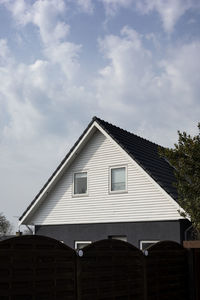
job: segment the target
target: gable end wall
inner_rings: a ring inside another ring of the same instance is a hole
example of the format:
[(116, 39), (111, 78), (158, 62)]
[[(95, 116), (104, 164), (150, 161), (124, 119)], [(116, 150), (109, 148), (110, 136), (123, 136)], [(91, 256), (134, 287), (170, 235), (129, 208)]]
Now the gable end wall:
[[(73, 224), (117, 222), (159, 221), (162, 220), (178, 220), (180, 218), (175, 201), (169, 199), (164, 192), (153, 183), (148, 174), (145, 174), (137, 164), (124, 152), (119, 150), (119, 148), (113, 141), (97, 130), (82, 150), (68, 169), (64, 173), (62, 177), (51, 191), (32, 217), (27, 220), (27, 224), (41, 225), (60, 224)], [(109, 167), (118, 165), (123, 165), (127, 166), (128, 174), (128, 193), (109, 194)], [(80, 197), (72, 197), (73, 173), (79, 171), (88, 171), (88, 196)]]

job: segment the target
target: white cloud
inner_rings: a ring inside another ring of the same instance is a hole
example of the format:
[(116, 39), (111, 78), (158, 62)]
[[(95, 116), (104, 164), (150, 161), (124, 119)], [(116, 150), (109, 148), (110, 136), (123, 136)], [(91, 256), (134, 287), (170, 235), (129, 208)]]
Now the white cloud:
[(118, 11), (122, 8), (134, 9), (135, 8), (139, 13), (144, 14), (149, 14), (154, 11), (158, 13), (161, 19), (163, 26), (164, 30), (169, 33), (173, 32), (174, 27), (179, 20), (187, 11), (192, 9), (195, 10), (200, 9), (200, 3), (195, 0), (100, 0), (103, 2), (107, 16), (115, 16)]
[(77, 0), (77, 3), (79, 7), (81, 10), (82, 11), (86, 13), (92, 14), (94, 10), (94, 3), (93, 5), (92, 0)]
[(30, 23), (38, 27), (41, 39), (44, 44), (59, 42), (63, 39), (68, 35), (70, 29), (69, 25), (62, 21), (58, 21), (58, 17), (64, 15), (67, 8), (63, 0), (38, 0), (33, 2), (32, 5), (27, 1), (21, 0), (8, 0), (3, 2), (7, 8), (12, 14), (18, 26), (24, 26)]
[(107, 15), (109, 16), (113, 16), (117, 13), (120, 8), (127, 8), (132, 4), (132, 0), (100, 0), (103, 2), (105, 9)]
[[(8, 63), (12, 58), (13, 64), (6, 64), (6, 58), (0, 66), (0, 79), (1, 83), (0, 90), (0, 105), (3, 106), (7, 116), (7, 120), (6, 124), (2, 124), (1, 132), (4, 139), (13, 139), (17, 140), (24, 139), (24, 141), (39, 138), (47, 133), (52, 124), (51, 118), (55, 120), (60, 113), (60, 118), (54, 126), (54, 134), (62, 135), (61, 133), (67, 128), (67, 124), (73, 116), (68, 117), (68, 121), (65, 120), (65, 111), (69, 113), (70, 109), (76, 111), (76, 102), (80, 103), (78, 108), (83, 110), (84, 105), (89, 98), (84, 89), (76, 83), (76, 76), (73, 77), (77, 70), (77, 64), (72, 62), (73, 58), (68, 55), (69, 59), (62, 64), (58, 57), (54, 55), (53, 50), (49, 60), (37, 60), (32, 64), (26, 64), (18, 63), (11, 57), (7, 57)], [(59, 129), (63, 121), (64, 125), (62, 131)], [(64, 57), (61, 50), (60, 58)], [(48, 119), (45, 113), (48, 112)], [(5, 40), (1, 43), (5, 44)], [(79, 114), (79, 109), (76, 113)], [(65, 50), (70, 51), (69, 49)]]
[(35, 25), (39, 27), (41, 37), (43, 42), (46, 44), (58, 42), (64, 38), (66, 37), (69, 32), (69, 25), (63, 22), (58, 21), (57, 17), (65, 12), (66, 8), (64, 1), (60, 0), (45, 0), (43, 1), (39, 0), (34, 3), (34, 4), (32, 8), (32, 21)]
[(10, 64), (8, 65), (12, 64), (13, 60), (11, 55), (10, 50), (7, 44), (7, 40), (3, 39), (0, 39), (0, 66)]
[[(38, 28), (42, 43), (42, 49), (43, 57), (34, 61), (31, 64), (19, 63), (18, 64), (9, 48), (6, 40), (0, 40), (0, 77), (1, 81), (0, 92), (0, 103), (6, 113), (6, 124), (0, 123), (2, 133), (3, 131), (4, 140), (8, 139), (24, 139), (24, 144), (26, 139), (34, 139), (48, 132), (49, 127), (52, 127), (53, 134), (62, 136), (62, 132), (68, 128), (67, 125), (74, 116), (69, 113), (80, 114), (75, 105), (77, 105), (84, 116), (84, 111), (85, 103), (89, 103), (91, 98), (88, 92), (79, 83), (80, 72), (79, 55), (82, 46), (66, 40), (69, 30), (69, 25), (62, 20), (63, 14), (67, 10), (65, 1), (61, 0), (39, 0), (32, 2), (26, 2), (22, 0), (3, 0), (2, 2), (12, 14), (15, 20), (19, 26), (25, 26), (30, 23)], [(65, 120), (65, 111), (69, 112), (68, 121)], [(50, 119), (52, 118), (55, 122), (54, 127)], [(59, 113), (60, 119), (56, 120)], [(61, 123), (64, 119), (65, 126)], [(45, 115), (46, 110), (49, 118)]]
[(140, 1), (142, 0), (137, 0), (136, 2), (136, 6), (139, 11), (143, 14), (148, 14), (154, 10), (157, 11), (161, 18), (163, 25), (164, 30), (169, 33), (172, 32), (175, 25), (182, 15), (183, 16), (188, 10), (192, 9), (195, 9), (200, 8), (200, 6), (197, 1), (193, 0), (148, 0)]
[[(79, 67), (78, 49), (74, 49), (77, 45), (63, 42), (57, 44), (57, 50), (49, 47), (45, 48), (45, 57), (35, 60), (32, 64), (18, 63), (14, 57), (12, 52), (9, 48), (6, 40), (0, 40), (0, 114), (0, 140), (1, 150), (0, 163), (2, 171), (0, 178), (1, 183), (5, 182), (1, 190), (4, 199), (5, 209), (2, 205), (2, 209), (6, 214), (9, 210), (9, 217), (21, 214), (23, 210), (30, 202), (50, 174), (64, 156), (80, 133), (82, 129), (81, 123), (84, 119), (88, 119), (89, 109), (85, 109), (91, 106), (91, 96), (84, 87), (77, 84), (77, 71)], [(8, 182), (12, 185), (12, 189), (9, 188)], [(17, 200), (13, 202), (16, 197), (17, 192)]]
[[(78, 60), (81, 46), (66, 40), (70, 30), (70, 26), (66, 23), (64, 21), (60, 21), (60, 19), (66, 11), (67, 9), (65, 2), (62, 0), (36, 0), (31, 6), (29, 3), (22, 0), (7, 0), (6, 3), (8, 9), (12, 12), (13, 16), (17, 23), (21, 26), (25, 26), (29, 23), (35, 26), (39, 29), (39, 35), (41, 39), (42, 43), (42, 48), (43, 54), (46, 60), (50, 62), (55, 66), (57, 65), (61, 69), (68, 80), (72, 80), (78, 73), (79, 69), (79, 65)], [(89, 2), (87, 2), (89, 8)]]
[(100, 75), (101, 75), (97, 81), (98, 97), (99, 103), (101, 107), (104, 107), (107, 102), (114, 111), (120, 113), (122, 109), (128, 113), (131, 113), (130, 106), (130, 98), (134, 97), (137, 104), (132, 103), (131, 107), (135, 112), (138, 103), (146, 98), (141, 91), (151, 78), (152, 77), (151, 70), (151, 53), (142, 47), (142, 37), (135, 31), (125, 26), (121, 32), (121, 36), (108, 35), (105, 39), (100, 41), (101, 50), (106, 58), (109, 60), (109, 64), (104, 69), (100, 70)]
[[(199, 119), (200, 110), (199, 99), (200, 63), (198, 58), (200, 49), (200, 42), (194, 42), (189, 45), (174, 45), (168, 53), (164, 60), (160, 60), (145, 48), (144, 37), (140, 35), (132, 29), (125, 27), (121, 32), (120, 36), (109, 35), (100, 41), (100, 48), (108, 62), (106, 66), (100, 70), (98, 78), (96, 79), (97, 95), (97, 100), (105, 117), (115, 122), (121, 120), (122, 126), (132, 128), (140, 134), (150, 138), (154, 137), (154, 140), (165, 145), (173, 144), (176, 140), (176, 130), (178, 129), (193, 132)], [(191, 124), (191, 119), (196, 120), (196, 124)]]
[(161, 67), (163, 67), (164, 71), (160, 77), (160, 79), (166, 86), (170, 84), (170, 91), (174, 100), (178, 97), (177, 102), (180, 101), (184, 110), (186, 106), (189, 110), (186, 115), (192, 113), (190, 110), (196, 107), (197, 111), (194, 112), (194, 116), (199, 110), (199, 90), (200, 72), (199, 74), (200, 66), (200, 62), (198, 58), (200, 51), (200, 41), (195, 41), (190, 44), (186, 44), (181, 46), (177, 49), (175, 48), (170, 51), (169, 57), (161, 62)]
[(11, 11), (12, 14), (18, 25), (24, 25), (31, 21), (31, 17), (32, 19), (30, 8), (31, 10), (31, 7), (28, 2), (29, 1), (19, 0), (0, 0), (0, 3), (5, 5), (8, 10)]
[(78, 60), (79, 55), (78, 55), (81, 49), (81, 45), (77, 45), (73, 43), (67, 42), (62, 42), (64, 43), (53, 44), (48, 47), (45, 48), (44, 52), (46, 57), (54, 64), (59, 64), (61, 68), (68, 80), (72, 80), (78, 73), (79, 69), (79, 65)]

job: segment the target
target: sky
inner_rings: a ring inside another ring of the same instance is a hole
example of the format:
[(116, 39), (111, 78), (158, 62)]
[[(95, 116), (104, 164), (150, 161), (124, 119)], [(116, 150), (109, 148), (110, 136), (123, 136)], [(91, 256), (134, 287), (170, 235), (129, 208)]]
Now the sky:
[(193, 134), (197, 134), (197, 125), (200, 119), (200, 0), (27, 0), (0, 0), (0, 210), (15, 227), (17, 220), (76, 141), (93, 117), (97, 116), (116, 125), (166, 147), (172, 147), (177, 140), (177, 130), (184, 131)]

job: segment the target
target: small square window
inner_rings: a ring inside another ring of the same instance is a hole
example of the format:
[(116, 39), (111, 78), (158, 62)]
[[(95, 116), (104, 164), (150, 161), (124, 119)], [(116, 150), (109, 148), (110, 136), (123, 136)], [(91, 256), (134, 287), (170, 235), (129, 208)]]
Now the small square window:
[(83, 172), (79, 173), (75, 173), (74, 176), (74, 194), (77, 195), (83, 194), (87, 194), (87, 172)]
[(111, 192), (124, 191), (126, 190), (126, 167), (114, 167), (116, 168), (111, 168), (111, 172), (110, 177), (111, 175), (110, 184), (110, 190)]

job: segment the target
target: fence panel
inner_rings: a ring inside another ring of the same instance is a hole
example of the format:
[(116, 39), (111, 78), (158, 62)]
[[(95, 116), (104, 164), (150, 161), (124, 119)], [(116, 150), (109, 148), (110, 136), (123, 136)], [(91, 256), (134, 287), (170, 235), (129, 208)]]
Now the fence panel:
[(194, 240), (190, 241), (184, 241), (183, 243), (184, 247), (188, 250), (189, 254), (189, 258), (190, 274), (190, 282), (191, 290), (190, 288), (191, 293), (193, 296), (194, 297), (190, 299), (200, 300), (200, 240)]
[(101, 300), (105, 299), (116, 300), (123, 300), (130, 299), (143, 300), (145, 295), (143, 266), (144, 262), (144, 257), (141, 251), (128, 243), (117, 240), (108, 239), (96, 242), (88, 246), (83, 249), (83, 256), (79, 258), (78, 269), (79, 270), (78, 277), (78, 298), (82, 300)]
[(148, 295), (148, 300), (189, 300), (188, 289), (188, 273), (187, 252), (182, 246), (174, 242), (167, 241), (165, 242), (161, 242), (154, 245), (148, 249), (148, 255), (146, 258), (147, 285)]
[(0, 243), (0, 300), (26, 300), (61, 299), (76, 300), (76, 255), (75, 251), (63, 244), (51, 238), (40, 236), (23, 236), (9, 239)]
[(192, 250), (193, 257), (194, 271), (194, 276), (195, 290), (195, 294), (196, 300), (200, 300), (200, 248), (195, 248), (190, 250)]

